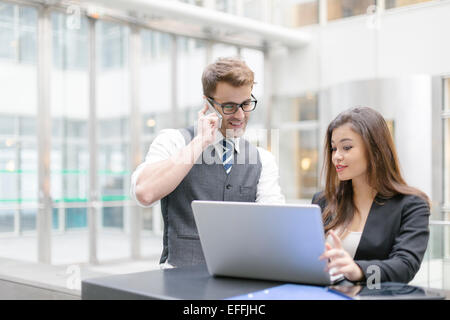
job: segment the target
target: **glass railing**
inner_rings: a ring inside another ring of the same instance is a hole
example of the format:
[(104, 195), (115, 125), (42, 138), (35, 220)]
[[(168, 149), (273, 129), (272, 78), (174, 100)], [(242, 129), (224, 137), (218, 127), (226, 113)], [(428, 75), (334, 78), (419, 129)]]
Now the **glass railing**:
[(427, 250), (420, 269), (413, 280), (410, 284), (432, 288), (450, 290), (450, 221), (430, 221), (430, 236)]
[[(25, 232), (36, 230), (36, 220), (38, 208), (39, 207), (37, 194), (33, 196), (0, 197), (0, 234), (13, 233), (18, 234)], [(87, 228), (87, 214), (88, 208), (92, 205), (87, 196), (87, 190), (72, 196), (62, 196), (59, 191), (57, 196), (52, 197), (52, 209), (53, 213), (52, 222), (53, 229), (62, 232), (66, 230), (73, 229)], [(123, 223), (116, 223), (122, 220), (117, 217), (120, 213), (120, 209), (111, 209), (134, 205), (128, 193), (128, 186), (123, 188), (102, 190), (99, 201), (103, 209), (102, 226), (119, 228), (123, 228)], [(84, 176), (83, 179), (88, 176), (88, 170), (52, 170), (50, 174), (58, 176)], [(98, 170), (98, 177), (114, 177), (119, 176), (128, 181), (131, 173), (130, 171), (126, 171)], [(2, 170), (2, 173), (14, 175), (32, 175), (37, 176), (36, 170)]]

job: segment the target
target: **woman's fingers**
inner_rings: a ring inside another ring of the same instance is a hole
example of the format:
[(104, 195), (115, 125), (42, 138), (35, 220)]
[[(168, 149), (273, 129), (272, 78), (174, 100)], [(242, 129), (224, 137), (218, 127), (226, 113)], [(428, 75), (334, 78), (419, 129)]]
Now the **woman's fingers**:
[(353, 270), (353, 266), (350, 264), (348, 265), (344, 265), (346, 266), (336, 268), (331, 275), (331, 276), (335, 276), (341, 274), (343, 274), (347, 279), (350, 272), (351, 274)]
[(330, 230), (329, 234), (330, 234), (333, 240), (335, 248), (340, 249), (342, 249), (342, 246), (340, 238), (338, 237), (334, 231), (335, 230)]
[(319, 258), (319, 260), (330, 259), (334, 259), (339, 258), (345, 256), (345, 251), (342, 249), (330, 249), (323, 253)]
[(332, 269), (333, 268), (342, 268), (351, 264), (351, 260), (350, 262), (346, 257), (344, 258), (342, 258), (336, 259), (330, 262), (327, 266), (328, 270)]

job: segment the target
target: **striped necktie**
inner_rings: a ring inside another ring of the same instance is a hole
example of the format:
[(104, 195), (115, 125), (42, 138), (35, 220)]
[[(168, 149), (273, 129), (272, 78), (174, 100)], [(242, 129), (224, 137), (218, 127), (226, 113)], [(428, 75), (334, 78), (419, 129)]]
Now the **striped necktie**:
[(222, 140), (223, 148), (223, 159), (222, 157), (224, 168), (227, 174), (229, 174), (231, 170), (233, 162), (234, 146), (233, 142), (230, 140), (223, 139), (225, 140)]

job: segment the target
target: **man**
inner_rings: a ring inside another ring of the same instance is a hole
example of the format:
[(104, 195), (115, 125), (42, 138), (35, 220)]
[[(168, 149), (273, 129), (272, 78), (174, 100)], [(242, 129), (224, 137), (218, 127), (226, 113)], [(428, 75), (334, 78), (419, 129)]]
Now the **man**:
[[(164, 224), (163, 250), (160, 262), (165, 267), (191, 265), (205, 262), (191, 207), (192, 200), (234, 201), (285, 203), (278, 182), (278, 168), (271, 153), (261, 148), (257, 148), (241, 137), (245, 131), (251, 112), (255, 110), (257, 102), (252, 93), (254, 74), (242, 60), (235, 58), (222, 58), (206, 67), (202, 76), (205, 106), (198, 114), (198, 121), (196, 131), (193, 127), (179, 130), (171, 129), (162, 130), (152, 143), (145, 160), (135, 171), (132, 176), (131, 193), (141, 206), (148, 207), (160, 200)], [(217, 111), (208, 114), (208, 104)], [(221, 122), (216, 112), (222, 117)]]

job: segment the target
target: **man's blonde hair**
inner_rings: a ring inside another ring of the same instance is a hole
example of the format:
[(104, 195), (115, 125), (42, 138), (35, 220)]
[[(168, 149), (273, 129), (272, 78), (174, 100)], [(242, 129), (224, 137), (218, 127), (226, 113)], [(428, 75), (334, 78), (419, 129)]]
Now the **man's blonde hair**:
[(206, 67), (202, 75), (203, 94), (207, 97), (211, 97), (214, 95), (218, 82), (225, 82), (235, 87), (240, 87), (245, 85), (249, 85), (253, 86), (254, 82), (254, 74), (244, 61), (236, 57), (228, 57), (226, 58), (220, 58)]

